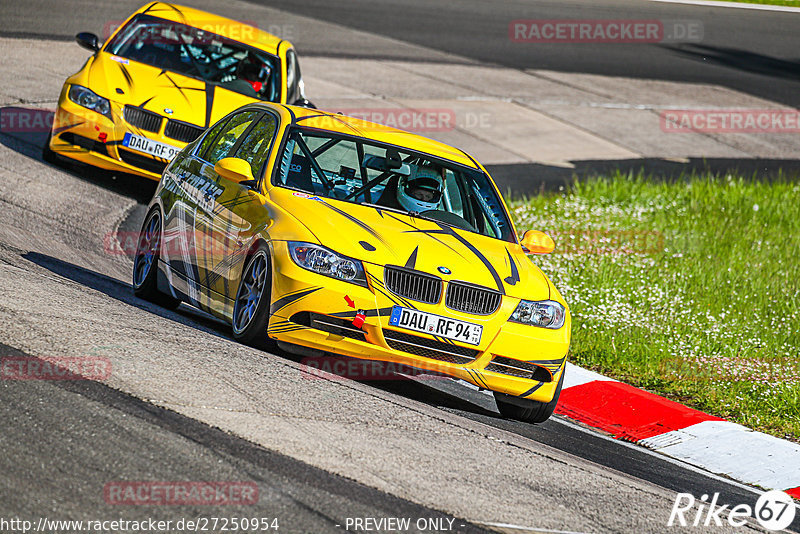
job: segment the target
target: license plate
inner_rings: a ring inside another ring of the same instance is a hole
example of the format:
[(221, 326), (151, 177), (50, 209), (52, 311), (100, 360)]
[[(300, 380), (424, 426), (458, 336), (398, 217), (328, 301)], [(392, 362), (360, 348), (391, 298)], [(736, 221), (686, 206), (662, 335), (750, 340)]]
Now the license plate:
[(389, 321), (389, 325), (425, 333), (478, 346), (481, 339), (483, 326), (463, 321), (445, 317), (417, 310), (394, 306)]
[(182, 149), (166, 144), (139, 136), (127, 132), (123, 138), (122, 145), (133, 150), (145, 153), (162, 158), (172, 161), (173, 157)]

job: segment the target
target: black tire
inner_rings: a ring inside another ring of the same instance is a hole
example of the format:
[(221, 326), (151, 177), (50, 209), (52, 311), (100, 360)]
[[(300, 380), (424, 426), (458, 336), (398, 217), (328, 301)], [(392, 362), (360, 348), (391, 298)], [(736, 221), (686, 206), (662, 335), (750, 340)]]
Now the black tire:
[(496, 392), (494, 394), (498, 410), (504, 417), (532, 423), (542, 423), (550, 418), (556, 408), (562, 388), (566, 368), (565, 366), (560, 375), (560, 376), (553, 399), (549, 402), (534, 401)]
[(272, 270), (268, 247), (262, 243), (248, 256), (237, 291), (234, 303), (232, 325), (233, 337), (241, 343), (260, 348), (273, 348), (275, 344), (267, 335), (271, 294), (271, 278)]
[(160, 246), (163, 227), (160, 209), (156, 207), (149, 212), (144, 221), (138, 240), (136, 253), (134, 257), (133, 282), (134, 294), (138, 297), (169, 309), (176, 309), (181, 301), (161, 292), (157, 288), (157, 265), (160, 253)]

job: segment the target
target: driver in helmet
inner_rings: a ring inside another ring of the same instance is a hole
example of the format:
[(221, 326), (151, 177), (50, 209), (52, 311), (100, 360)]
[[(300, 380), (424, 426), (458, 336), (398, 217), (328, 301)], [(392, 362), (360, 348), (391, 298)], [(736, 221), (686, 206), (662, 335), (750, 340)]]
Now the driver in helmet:
[(442, 195), (443, 187), (443, 170), (428, 166), (419, 166), (413, 176), (401, 177), (397, 189), (397, 199), (400, 205), (409, 212), (420, 213), (437, 209)]
[(252, 87), (256, 94), (260, 95), (264, 85), (263, 81), (264, 77), (264, 71), (267, 67), (266, 64), (253, 54), (249, 54), (239, 62), (237, 69), (237, 78), (241, 79), (249, 83)]

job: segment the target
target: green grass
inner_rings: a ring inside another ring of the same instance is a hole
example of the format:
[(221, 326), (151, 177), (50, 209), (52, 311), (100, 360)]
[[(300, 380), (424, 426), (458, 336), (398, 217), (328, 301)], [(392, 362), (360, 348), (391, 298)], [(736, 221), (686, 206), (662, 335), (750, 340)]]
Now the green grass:
[(766, 184), (729, 176), (692, 176), (671, 184), (638, 176), (619, 175), (577, 182), (565, 192), (509, 201), (518, 229), (540, 229), (553, 235), (558, 247), (553, 254), (532, 258), (549, 275), (569, 304), (574, 318), (570, 361), (725, 418), (777, 436), (800, 440), (800, 185), (781, 178)]
[(800, 7), (800, 0), (717, 0), (720, 1), (730, 1), (742, 3), (762, 4), (783, 6), (787, 6)]

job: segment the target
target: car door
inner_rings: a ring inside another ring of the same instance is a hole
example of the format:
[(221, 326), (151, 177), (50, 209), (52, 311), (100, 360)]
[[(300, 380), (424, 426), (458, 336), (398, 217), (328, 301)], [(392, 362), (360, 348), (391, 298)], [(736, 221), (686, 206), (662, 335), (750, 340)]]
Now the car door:
[(246, 241), (240, 238), (241, 231), (249, 226), (242, 218), (241, 213), (254, 199), (255, 192), (247, 186), (222, 178), (214, 169), (214, 164), (227, 157), (233, 157), (248, 138), (248, 134), (263, 118), (265, 111), (249, 109), (233, 115), (206, 150), (196, 154), (197, 165), (192, 174), (196, 181), (195, 185), (197, 204), (194, 226), (197, 243), (195, 261), (198, 282), (202, 287), (200, 307), (221, 317), (228, 317), (232, 312), (231, 298), (238, 285), (238, 280), (233, 280), (232, 268), (242, 262), (246, 249)]
[(162, 180), (163, 188), (161, 195), (164, 212), (164, 225), (162, 253), (167, 281), (172, 288), (193, 304), (197, 305), (200, 299), (200, 295), (197, 282), (198, 278), (196, 252), (198, 240), (194, 230), (197, 211), (197, 196), (195, 176), (199, 173), (198, 159), (194, 153), (202, 153), (208, 149), (211, 143), (225, 126), (225, 121), (221, 121), (208, 132), (195, 150), (189, 153), (183, 152), (176, 156), (177, 160), (169, 167)]
[(214, 227), (217, 236), (224, 235), (226, 239), (234, 241), (236, 245), (225, 250), (229, 252), (215, 267), (211, 290), (225, 297), (224, 315), (232, 314), (232, 306), (244, 266), (247, 252), (260, 231), (270, 224), (270, 219), (264, 205), (265, 197), (259, 191), (266, 164), (275, 141), (279, 118), (271, 112), (265, 112), (259, 119), (255, 121), (236, 146), (232, 148), (228, 156), (243, 159), (249, 163), (255, 182), (248, 184), (238, 183), (222, 177), (219, 182), (223, 187), (223, 193), (217, 200), (217, 208), (214, 213)]

